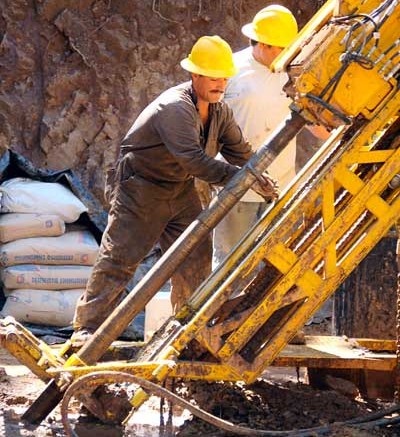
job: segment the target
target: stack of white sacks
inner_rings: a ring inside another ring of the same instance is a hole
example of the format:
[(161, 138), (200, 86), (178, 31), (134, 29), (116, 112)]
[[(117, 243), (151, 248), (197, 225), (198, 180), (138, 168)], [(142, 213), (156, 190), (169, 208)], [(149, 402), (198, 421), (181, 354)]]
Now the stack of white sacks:
[(61, 327), (71, 325), (78, 297), (83, 293), (97, 255), (99, 247), (91, 232), (78, 226), (67, 226), (66, 232), (66, 224), (76, 222), (81, 214), (87, 210), (84, 204), (66, 187), (58, 183), (47, 183), (24, 178), (15, 178), (5, 181), (0, 187), (0, 274), (6, 301), (0, 312), (0, 317), (13, 316), (17, 321)]

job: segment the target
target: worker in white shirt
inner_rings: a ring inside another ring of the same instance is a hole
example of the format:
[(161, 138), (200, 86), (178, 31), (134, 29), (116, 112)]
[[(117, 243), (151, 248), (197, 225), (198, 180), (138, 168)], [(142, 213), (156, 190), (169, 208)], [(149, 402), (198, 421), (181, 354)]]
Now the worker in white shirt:
[[(234, 61), (239, 69), (238, 73), (229, 79), (224, 98), (233, 111), (234, 116), (244, 135), (255, 150), (264, 144), (267, 138), (286, 117), (290, 112), (289, 106), (291, 102), (282, 89), (288, 80), (287, 73), (274, 73), (269, 68), (275, 58), (294, 40), (298, 32), (297, 22), (290, 10), (280, 5), (270, 5), (257, 13), (252, 22), (243, 26), (242, 33), (250, 39), (250, 46), (234, 54)], [(214, 234), (214, 248), (213, 263), (214, 267), (220, 263), (244, 234), (261, 216), (267, 205), (264, 199), (253, 191), (249, 190), (221, 222), (216, 228)], [(295, 174), (296, 141), (294, 138), (267, 170), (277, 179), (281, 188), (285, 187)]]

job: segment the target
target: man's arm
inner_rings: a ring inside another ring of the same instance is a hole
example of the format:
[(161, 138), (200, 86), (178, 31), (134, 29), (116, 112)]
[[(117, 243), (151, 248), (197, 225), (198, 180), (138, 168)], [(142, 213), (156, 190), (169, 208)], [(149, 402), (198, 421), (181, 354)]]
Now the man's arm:
[[(177, 103), (171, 103), (162, 108), (154, 121), (154, 126), (168, 150), (185, 170), (190, 174), (212, 184), (223, 185), (239, 170), (233, 163), (223, 162), (207, 155), (200, 144), (199, 131), (195, 110), (188, 105), (178, 101)], [(243, 164), (247, 160), (241, 159), (237, 161)], [(248, 156), (251, 156), (250, 146), (248, 146)]]
[(324, 140), (325, 140), (330, 136), (330, 132), (322, 126), (318, 125), (306, 125), (305, 128), (309, 130), (313, 135), (319, 139)]

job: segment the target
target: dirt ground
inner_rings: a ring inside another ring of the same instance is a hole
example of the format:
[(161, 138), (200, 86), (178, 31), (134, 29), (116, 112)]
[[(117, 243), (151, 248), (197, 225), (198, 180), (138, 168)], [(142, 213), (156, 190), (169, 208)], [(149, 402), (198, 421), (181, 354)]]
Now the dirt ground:
[[(248, 387), (243, 384), (198, 382), (190, 385), (189, 391), (184, 383), (178, 385), (175, 389), (177, 393), (190, 398), (196, 404), (210, 413), (239, 425), (255, 429), (265, 429), (273, 431), (298, 429), (322, 426), (364, 415), (389, 406), (377, 400), (365, 400), (359, 396), (347, 395), (331, 390), (317, 390), (306, 384), (305, 369), (282, 368), (270, 367), (261, 378)], [(49, 417), (38, 426), (29, 425), (20, 421), (21, 414), (26, 410), (42, 391), (45, 385), (25, 367), (21, 365), (2, 348), (0, 354), (0, 436), (4, 437), (47, 436), (60, 437), (65, 435), (60, 418), (59, 406), (54, 410)], [(166, 401), (160, 416), (160, 400), (152, 397), (133, 417), (125, 428), (102, 425), (73, 411), (70, 418), (78, 423), (75, 429), (80, 437), (116, 437), (129, 436), (146, 437), (174, 435), (181, 437), (196, 436), (218, 436), (239, 435), (224, 432), (197, 418), (193, 418), (188, 411), (175, 407), (171, 409)], [(369, 437), (384, 436), (400, 436), (400, 428), (374, 428), (365, 430), (341, 426), (336, 426), (326, 435), (339, 436)], [(305, 327), (307, 333), (321, 333), (329, 331), (329, 322)], [(159, 425), (161, 418), (166, 424), (173, 414), (172, 426), (168, 432), (161, 433)]]

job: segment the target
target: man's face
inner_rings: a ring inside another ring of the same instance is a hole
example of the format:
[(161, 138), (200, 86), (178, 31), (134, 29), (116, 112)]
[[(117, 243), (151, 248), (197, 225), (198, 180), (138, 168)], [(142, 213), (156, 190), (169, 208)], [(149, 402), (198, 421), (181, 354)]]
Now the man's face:
[(194, 89), (197, 95), (198, 99), (210, 103), (215, 103), (220, 101), (223, 97), (227, 83), (228, 78), (213, 78), (196, 74), (192, 74), (192, 81)]
[(268, 67), (270, 66), (275, 59), (284, 49), (280, 47), (267, 45), (265, 44), (259, 43), (260, 48), (261, 60), (264, 65)]

